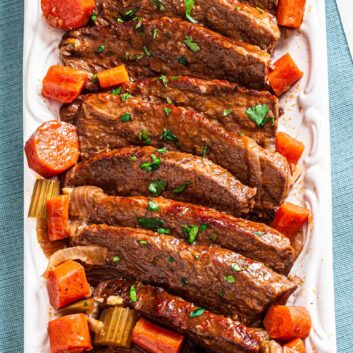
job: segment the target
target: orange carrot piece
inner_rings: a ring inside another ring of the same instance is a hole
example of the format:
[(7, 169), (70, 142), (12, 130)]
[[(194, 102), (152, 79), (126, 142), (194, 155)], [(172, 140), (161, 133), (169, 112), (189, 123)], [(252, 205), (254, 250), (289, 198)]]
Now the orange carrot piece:
[(41, 6), (43, 14), (49, 24), (54, 27), (57, 28), (68, 30), (85, 26), (88, 22), (91, 14), (95, 7), (95, 0), (41, 0)]
[(55, 121), (50, 121), (45, 123), (44, 123), (37, 129), (26, 143), (25, 150), (29, 167), (42, 176), (46, 178), (50, 178), (59, 174), (69, 168), (76, 163), (79, 157), (79, 145), (76, 127), (67, 123)]
[(61, 195), (49, 200), (48, 200), (46, 204), (47, 208), (48, 238), (52, 241), (60, 240), (69, 237), (69, 195)]
[(182, 347), (184, 336), (159, 326), (143, 318), (140, 318), (135, 327), (133, 331), (132, 342), (139, 346), (145, 350), (150, 353), (179, 353)]
[(292, 85), (296, 83), (303, 76), (303, 72), (299, 69), (289, 53), (287, 53), (274, 63), (274, 68), (268, 75), (268, 80), (271, 87), (277, 96), (279, 96), (288, 91)]
[(305, 9), (306, 0), (279, 0), (277, 11), (277, 23), (282, 26), (290, 27), (294, 28), (298, 28), (302, 25)]
[(61, 103), (70, 103), (74, 101), (79, 95), (83, 89), (86, 83), (88, 78), (88, 74), (84, 71), (65, 66), (56, 65), (50, 67), (43, 81), (42, 94), (44, 97), (52, 99)]
[(50, 343), (50, 349), (51, 353), (67, 353), (71, 352), (76, 353), (81, 353), (92, 349), (91, 337), (90, 336), (87, 316), (83, 314), (76, 314), (64, 316), (49, 322), (48, 328)]
[(301, 228), (307, 221), (310, 214), (309, 210), (293, 204), (291, 203), (283, 203), (278, 210), (272, 223), (271, 227), (277, 230), (287, 236), (288, 238), (293, 239), (297, 234)]
[(286, 343), (284, 347), (289, 348), (299, 353), (306, 353), (305, 345), (304, 344), (303, 340), (299, 338), (298, 338)]
[(49, 298), (51, 305), (57, 309), (59, 309), (73, 302), (85, 297), (89, 296), (91, 292), (89, 284), (86, 277), (85, 271), (82, 265), (77, 262), (70, 260), (68, 260), (48, 272), (47, 285)]
[(311, 326), (311, 320), (310, 315), (306, 308), (297, 306), (273, 305), (268, 311), (263, 322), (263, 323), (271, 338), (281, 340), (286, 342), (297, 338), (306, 338), (310, 334)]
[(276, 135), (276, 151), (283, 155), (287, 159), (289, 163), (297, 164), (303, 153), (304, 149), (304, 144), (303, 144), (289, 135), (283, 132), (278, 132)]
[(108, 88), (114, 86), (124, 83), (129, 82), (130, 80), (128, 72), (124, 64), (110, 69), (101, 71), (97, 73), (98, 80), (101, 88)]

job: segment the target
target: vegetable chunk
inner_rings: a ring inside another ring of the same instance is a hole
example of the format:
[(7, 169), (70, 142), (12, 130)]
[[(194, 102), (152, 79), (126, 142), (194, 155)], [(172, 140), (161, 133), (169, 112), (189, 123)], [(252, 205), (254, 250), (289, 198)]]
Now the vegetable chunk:
[(302, 25), (305, 9), (306, 0), (279, 0), (277, 11), (277, 23), (282, 26), (290, 27), (294, 28), (298, 28)]
[(45, 122), (36, 130), (27, 142), (25, 147), (25, 151), (29, 167), (42, 176), (46, 178), (50, 178), (57, 175), (66, 170), (76, 163), (79, 157), (79, 145), (76, 127), (70, 124), (56, 121)]
[(86, 315), (82, 314), (75, 314), (61, 317), (57, 319), (50, 321), (48, 327), (50, 342), (50, 349), (51, 353), (81, 353), (92, 349), (91, 341), (88, 324), (88, 319)]
[(61, 103), (70, 103), (74, 101), (79, 95), (83, 89), (87, 81), (88, 77), (87, 72), (69, 67), (65, 66), (56, 65), (50, 67), (43, 81), (42, 95), (47, 98), (52, 99)]
[(278, 132), (276, 135), (276, 151), (283, 155), (287, 160), (290, 163), (297, 164), (303, 153), (304, 149), (304, 145), (299, 141), (295, 139), (289, 135), (283, 132)]
[(97, 73), (98, 80), (101, 87), (104, 88), (112, 87), (123, 83), (130, 82), (130, 80), (128, 72), (124, 64), (110, 69), (101, 71)]
[(48, 272), (47, 286), (49, 298), (51, 305), (57, 309), (59, 309), (73, 302), (83, 298), (89, 296), (91, 292), (89, 284), (86, 278), (86, 275), (83, 266), (77, 262), (70, 260), (68, 260)]
[(140, 318), (135, 327), (133, 331), (132, 342), (139, 346), (148, 352), (153, 353), (179, 353), (182, 347), (184, 337), (179, 334), (159, 326), (143, 318)]
[(291, 306), (275, 305), (270, 308), (267, 313), (263, 322), (263, 323), (271, 338), (280, 340), (285, 341), (289, 341), (298, 338), (305, 338), (309, 336), (311, 328), (311, 320), (310, 315), (306, 308), (297, 306)]
[(48, 232), (48, 236), (51, 241), (60, 240), (69, 237), (69, 195), (61, 195), (47, 201), (47, 210)]
[(279, 231), (285, 235), (292, 240), (297, 234), (303, 225), (307, 222), (310, 212), (308, 209), (289, 203), (283, 203), (278, 210), (274, 219), (271, 225), (271, 227)]
[(67, 30), (78, 28), (85, 26), (88, 22), (91, 14), (95, 7), (95, 0), (41, 0), (41, 6), (43, 14), (46, 19), (48, 24), (56, 28)]
[(286, 343), (284, 347), (287, 348), (291, 349), (298, 353), (306, 353), (306, 351), (304, 343), (302, 339), (298, 338)]
[(277, 61), (274, 64), (274, 68), (268, 75), (268, 80), (271, 87), (277, 96), (279, 96), (288, 91), (292, 85), (296, 83), (296, 82), (303, 77), (303, 73), (298, 67), (294, 61), (289, 53), (287, 53)]

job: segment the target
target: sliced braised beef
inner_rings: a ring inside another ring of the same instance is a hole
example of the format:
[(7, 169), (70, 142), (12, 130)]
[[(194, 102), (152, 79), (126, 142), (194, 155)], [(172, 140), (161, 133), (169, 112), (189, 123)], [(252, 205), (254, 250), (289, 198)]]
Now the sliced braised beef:
[(266, 82), (266, 76), (270, 58), (269, 54), (255, 46), (231, 40), (205, 28), (179, 19), (162, 18), (154, 20), (144, 20), (138, 30), (134, 21), (111, 25), (106, 27), (91, 27), (70, 31), (65, 34), (60, 45), (60, 55), (65, 65), (86, 70), (93, 73), (116, 66), (123, 63), (127, 66), (130, 76), (134, 79), (155, 76), (160, 74), (171, 75), (189, 75), (209, 79), (223, 79), (233, 82), (238, 82), (248, 87), (258, 89), (264, 87)]
[[(196, 205), (165, 199), (161, 197), (157, 198), (110, 196), (106, 194), (99, 188), (91, 186), (82, 186), (72, 190), (70, 196), (70, 206), (71, 234), (75, 234), (77, 228), (83, 223), (103, 224), (139, 228), (148, 228), (156, 230), (161, 227), (169, 230), (172, 235), (188, 240), (188, 237), (183, 230), (184, 225), (194, 225), (197, 233), (195, 243), (208, 245), (215, 244), (239, 253), (254, 260), (260, 261), (277, 272), (287, 274), (294, 261), (294, 251), (288, 238), (275, 230), (263, 224), (240, 219), (211, 209)], [(159, 222), (154, 225), (150, 222)]]
[[(279, 303), (284, 303), (297, 286), (285, 276), (276, 273), (261, 263), (249, 259), (234, 252), (214, 246), (192, 245), (172, 236), (164, 235), (142, 229), (101, 225), (89, 225), (81, 228), (81, 232), (71, 239), (76, 245), (96, 245), (108, 248), (112, 257), (111, 262), (119, 273), (143, 282), (163, 287), (180, 296), (212, 311), (232, 317), (245, 323), (252, 323), (261, 317), (272, 304)], [(189, 235), (189, 243), (195, 238), (194, 225), (184, 225), (184, 231)], [(169, 231), (160, 225), (157, 231), (165, 234)], [(114, 256), (119, 256), (119, 261), (114, 263)]]
[[(81, 157), (86, 158), (102, 151), (133, 145), (146, 145), (146, 139), (140, 137), (142, 132), (148, 136), (148, 144), (160, 148), (166, 146), (170, 150), (178, 150), (207, 158), (226, 169), (239, 179), (242, 183), (257, 188), (256, 203), (256, 208), (265, 210), (273, 208), (281, 204), (288, 195), (290, 174), (288, 163), (282, 155), (262, 148), (249, 138), (226, 130), (219, 124), (194, 111), (169, 104), (150, 103), (138, 97), (132, 97), (127, 100), (119, 96), (104, 93), (88, 95), (84, 100), (76, 122), (79, 134)], [(161, 160), (165, 159), (161, 155)]]
[[(205, 115), (208, 119), (216, 121), (229, 131), (235, 132), (252, 138), (259, 144), (267, 148), (273, 148), (278, 124), (279, 110), (278, 98), (266, 91), (262, 91), (248, 90), (226, 81), (214, 80), (205, 80), (197, 78), (187, 77), (162, 77), (136, 81), (122, 85), (122, 92), (141, 97), (148, 102), (163, 103), (172, 102), (174, 105), (184, 107)], [(75, 123), (78, 111), (85, 96), (82, 96), (73, 103), (62, 107), (60, 113), (61, 119), (66, 122)], [(248, 111), (259, 105), (265, 105), (268, 109), (267, 115), (271, 120), (260, 126), (251, 119)]]
[[(158, 150), (152, 147), (128, 147), (97, 155), (76, 165), (65, 175), (64, 186), (69, 187), (91, 185), (100, 187), (110, 194), (126, 196), (142, 195), (149, 196), (157, 196), (162, 195), (167, 198), (188, 202), (197, 203), (236, 215), (247, 214), (252, 208), (254, 203), (253, 199), (256, 193), (255, 189), (243, 185), (227, 171), (205, 158), (197, 157), (186, 153)], [(142, 133), (141, 137), (146, 140), (148, 136)]]
[[(273, 15), (244, 4), (240, 3), (236, 0), (204, 0), (202, 1), (196, 1), (194, 6), (190, 10), (189, 15), (198, 23), (235, 40), (241, 41), (256, 45), (265, 50), (272, 50), (280, 37), (280, 31)], [(154, 19), (164, 16), (181, 18), (187, 20), (185, 1), (177, 0), (164, 0), (159, 3), (151, 1), (141, 0), (128, 0), (124, 1), (114, 0), (97, 0), (95, 13), (97, 17), (94, 23), (99, 26), (116, 23), (118, 18), (122, 21), (133, 19), (135, 26), (139, 26), (140, 18), (149, 19)]]
[[(139, 313), (180, 333), (187, 336), (197, 343), (211, 352), (218, 353), (242, 353), (259, 352), (262, 343), (267, 337), (266, 331), (258, 328), (249, 328), (238, 322), (221, 315), (216, 315), (176, 296), (170, 294), (165, 290), (140, 283), (121, 279), (118, 279), (110, 281), (104, 282), (95, 290), (94, 296), (99, 300), (105, 300), (110, 296), (120, 296), (123, 300), (123, 305), (133, 308)], [(132, 287), (136, 293), (136, 301), (131, 299), (130, 293)]]
[(256, 7), (258, 8), (261, 13), (261, 10), (266, 10), (273, 14), (275, 14), (277, 10), (278, 0), (241, 0), (242, 3), (250, 4), (251, 6)]

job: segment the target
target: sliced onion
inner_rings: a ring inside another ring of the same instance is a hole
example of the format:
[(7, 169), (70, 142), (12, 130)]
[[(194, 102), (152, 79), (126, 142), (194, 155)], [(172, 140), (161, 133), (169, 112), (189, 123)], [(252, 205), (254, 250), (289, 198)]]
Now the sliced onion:
[(104, 324), (103, 322), (90, 317), (88, 317), (89, 329), (96, 334), (100, 334), (104, 328)]

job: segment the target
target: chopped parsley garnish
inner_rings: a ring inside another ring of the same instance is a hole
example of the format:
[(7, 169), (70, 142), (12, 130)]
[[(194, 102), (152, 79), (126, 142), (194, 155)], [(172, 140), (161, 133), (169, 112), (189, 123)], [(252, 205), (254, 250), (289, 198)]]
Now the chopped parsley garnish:
[(145, 145), (150, 145), (150, 139), (146, 131), (145, 130), (141, 130), (139, 134), (139, 140), (144, 142)]
[(221, 297), (222, 297), (226, 294), (225, 293), (222, 289), (222, 291), (220, 291), (217, 295)]
[(140, 164), (140, 168), (143, 169), (144, 169), (149, 172), (150, 172), (159, 168), (161, 163), (160, 157), (158, 157), (154, 154), (152, 152), (151, 157), (152, 162), (145, 162)]
[(132, 20), (137, 21), (136, 26), (135, 24), (135, 29), (139, 29), (141, 28), (143, 23), (143, 19), (139, 17), (137, 17)]
[(201, 308), (198, 308), (194, 310), (190, 313), (190, 317), (192, 318), (200, 316), (204, 313), (205, 309)]
[(132, 8), (134, 9), (127, 10), (124, 15), (123, 17), (123, 21), (131, 21), (129, 20), (134, 19), (135, 15), (138, 10), (138, 8)]
[(92, 80), (95, 84), (98, 80), (98, 78), (97, 74), (93, 74), (92, 79)]
[(161, 139), (165, 141), (177, 142), (178, 140), (178, 138), (170, 131), (172, 130), (166, 129), (165, 128), (161, 136)]
[(99, 53), (101, 53), (105, 51), (105, 45), (103, 44), (101, 44), (97, 49), (96, 51)]
[(239, 91), (238, 90), (238, 85), (235, 85), (233, 88), (233, 92)]
[(173, 81), (175, 81), (180, 79), (180, 76), (173, 76), (169, 78)]
[(263, 127), (264, 125), (270, 121), (272, 121), (272, 125), (274, 122), (274, 117), (269, 117), (268, 119), (267, 115), (269, 112), (269, 107), (265, 104), (261, 104), (253, 106), (247, 109), (246, 108), (246, 113), (250, 119), (251, 120), (259, 127)]
[(194, 0), (185, 0), (185, 15), (188, 20), (192, 23), (197, 23), (197, 21), (196, 20), (192, 18), (191, 13), (192, 15), (192, 12), (195, 2)]
[(123, 88), (119, 87), (114, 89), (111, 91), (111, 94), (115, 95), (119, 95), (121, 93), (122, 89)]
[(138, 53), (138, 55), (137, 53), (135, 57), (137, 61), (138, 60), (139, 60), (143, 58), (144, 57), (144, 53)]
[(190, 181), (186, 183), (184, 183), (182, 184), (173, 189), (172, 191), (177, 194), (180, 193), (181, 193), (186, 190), (191, 183)]
[(94, 23), (97, 19), (97, 14), (93, 11), (90, 16), (91, 19)]
[(152, 53), (148, 48), (148, 47), (144, 45), (143, 48), (145, 55), (149, 57), (153, 54)]
[(164, 75), (160, 75), (158, 79), (163, 83), (166, 88), (168, 84), (168, 78)]
[(158, 29), (156, 27), (154, 30), (153, 28), (152, 35), (153, 39), (155, 40), (157, 36)]
[(207, 224), (201, 224), (200, 228), (203, 232), (204, 231), (207, 229)]
[(132, 115), (129, 113), (123, 113), (125, 114), (121, 115), (121, 121), (123, 122), (127, 122), (132, 120)]
[(147, 245), (148, 243), (148, 241), (142, 239), (139, 239), (138, 241), (137, 239), (137, 243), (140, 245)]
[(265, 12), (262, 8), (258, 7), (255, 8), (261, 13), (264, 13)]
[(234, 9), (236, 11), (238, 11), (242, 8), (239, 6), (235, 6)]
[(133, 155), (128, 158), (132, 161), (137, 161), (137, 156)]
[(187, 285), (188, 283), (188, 279), (185, 277), (181, 277), (181, 279), (180, 280), (183, 285)]
[(244, 136), (245, 135), (243, 131), (241, 131), (237, 133), (241, 136)]
[(232, 284), (236, 283), (235, 282), (235, 279), (233, 275), (224, 275), (224, 280), (229, 283)]
[(169, 116), (170, 112), (171, 114), (171, 109), (167, 107), (164, 107), (164, 110), (167, 116)]
[(214, 242), (217, 240), (218, 234), (214, 232), (209, 236), (210, 240), (212, 240)]
[(125, 102), (133, 96), (129, 93), (123, 93), (121, 96), (123, 102)]
[(238, 265), (239, 264), (234, 263), (233, 262), (230, 266), (233, 272), (239, 272), (245, 270)]
[(207, 148), (209, 147), (205, 146), (204, 146), (202, 154), (202, 158), (206, 158), (205, 157), (207, 153)]
[(89, 305), (87, 301), (84, 301), (83, 306), (86, 307)]
[(163, 226), (164, 225), (164, 221), (160, 220), (162, 219), (151, 217), (142, 217), (137, 219), (140, 226), (146, 229), (153, 229), (155, 230)]
[(155, 231), (157, 231), (157, 233), (162, 234), (169, 234), (171, 233), (169, 229), (163, 228), (159, 228)]
[(189, 244), (193, 244), (195, 241), (199, 233), (199, 227), (195, 225), (189, 225), (191, 226), (186, 225), (182, 225), (182, 229), (185, 236), (186, 235), (188, 238), (188, 242)]
[(188, 61), (186, 57), (184, 56), (180, 56), (178, 59), (178, 61), (181, 65), (186, 66), (188, 65)]
[(167, 96), (166, 98), (166, 102), (169, 104), (173, 104), (173, 102), (170, 97)]
[(223, 112), (223, 116), (225, 117), (233, 113), (233, 110), (231, 109), (225, 109)]
[(160, 206), (159, 206), (152, 200), (150, 200), (148, 204), (147, 210), (155, 212), (160, 210)]
[(257, 231), (253, 233), (253, 234), (257, 236), (261, 236), (264, 234), (260, 231)]
[(113, 256), (112, 259), (113, 264), (114, 263), (118, 263), (120, 261), (120, 257), (118, 256)]
[(176, 260), (172, 257), (173, 256), (169, 257), (168, 262), (171, 263), (172, 263)]
[(193, 53), (198, 52), (200, 50), (200, 46), (196, 43), (194, 42), (192, 37), (190, 36), (186, 36), (183, 42)]
[(136, 290), (134, 285), (133, 284), (130, 288), (130, 299), (132, 303), (138, 302), (136, 301), (138, 300)]
[(164, 9), (164, 7), (161, 0), (151, 0), (152, 2), (155, 6), (158, 11), (163, 11)]
[(152, 182), (151, 182), (149, 186), (148, 185), (148, 190), (153, 194), (156, 196), (158, 196), (166, 189), (167, 185), (168, 184), (164, 181), (160, 179), (157, 180)]
[(117, 20), (118, 23), (123, 23), (124, 21), (122, 17), (118, 17)]
[(157, 149), (157, 152), (161, 154), (165, 153), (168, 149), (166, 148), (168, 147), (162, 147), (164, 148)]

